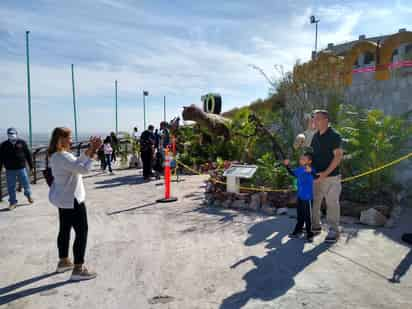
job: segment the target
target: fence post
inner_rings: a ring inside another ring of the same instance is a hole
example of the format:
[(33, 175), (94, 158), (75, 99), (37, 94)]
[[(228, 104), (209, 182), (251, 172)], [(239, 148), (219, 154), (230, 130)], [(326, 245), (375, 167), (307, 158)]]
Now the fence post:
[(32, 157), (33, 155), (33, 184), (36, 184), (37, 182), (37, 154), (39, 150), (38, 148), (37, 150), (33, 152)]
[(81, 147), (82, 143), (81, 141), (78, 145), (77, 154), (78, 157), (80, 157), (81, 153)]
[(3, 193), (2, 190), (2, 168), (0, 171), (0, 203), (2, 200)]

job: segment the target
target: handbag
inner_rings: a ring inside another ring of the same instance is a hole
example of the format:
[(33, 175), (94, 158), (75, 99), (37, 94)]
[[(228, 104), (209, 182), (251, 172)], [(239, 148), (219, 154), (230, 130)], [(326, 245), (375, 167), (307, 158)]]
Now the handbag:
[(46, 158), (46, 170), (45, 168), (42, 172), (48, 186), (51, 187), (54, 181), (54, 176), (53, 176), (51, 168), (49, 167), (48, 160), (48, 155)]

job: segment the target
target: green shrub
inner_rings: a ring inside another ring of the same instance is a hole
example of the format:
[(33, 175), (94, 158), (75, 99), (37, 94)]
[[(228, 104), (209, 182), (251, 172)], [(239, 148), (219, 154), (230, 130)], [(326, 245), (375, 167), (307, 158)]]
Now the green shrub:
[[(405, 149), (412, 134), (412, 126), (408, 123), (407, 114), (399, 117), (385, 115), (381, 110), (366, 110), (349, 105), (342, 105), (339, 114), (337, 129), (341, 134), (344, 140), (344, 148), (346, 155), (342, 165), (343, 173), (345, 177), (358, 174), (381, 166), (393, 160), (398, 158), (405, 153)], [(393, 168), (387, 168), (378, 172), (349, 183), (346, 185), (358, 199), (363, 199), (368, 200), (370, 196), (398, 186), (395, 182)]]

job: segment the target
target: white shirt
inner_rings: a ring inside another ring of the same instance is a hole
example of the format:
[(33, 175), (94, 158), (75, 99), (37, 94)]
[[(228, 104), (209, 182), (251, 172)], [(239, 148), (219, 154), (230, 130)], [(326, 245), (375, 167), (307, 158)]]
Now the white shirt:
[(72, 154), (68, 152), (56, 152), (51, 157), (49, 163), (54, 179), (54, 180), (49, 192), (49, 200), (55, 207), (70, 209), (74, 208), (74, 198), (80, 203), (84, 202), (86, 196), (82, 176), (83, 174), (87, 174), (90, 170), (92, 166), (92, 159), (84, 154), (77, 158)]
[(104, 154), (107, 155), (111, 155), (113, 152), (113, 150), (110, 144), (108, 143), (106, 144), (104, 144)]

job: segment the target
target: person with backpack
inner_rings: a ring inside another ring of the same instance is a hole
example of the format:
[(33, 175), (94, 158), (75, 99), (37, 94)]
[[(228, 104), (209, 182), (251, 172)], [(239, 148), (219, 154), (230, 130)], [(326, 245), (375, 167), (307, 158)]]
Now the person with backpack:
[[(88, 232), (88, 222), (85, 202), (86, 194), (83, 182), (82, 175), (87, 174), (91, 169), (94, 156), (102, 144), (101, 139), (97, 137), (91, 137), (89, 148), (78, 158), (73, 155), (70, 151), (72, 142), (72, 136), (70, 128), (58, 127), (53, 131), (48, 150), (48, 162), (50, 170), (48, 185), (50, 183), (49, 200), (52, 205), (56, 206), (58, 210), (59, 220), (59, 231), (57, 241), (59, 260), (56, 271), (57, 273), (61, 273), (72, 270), (71, 281), (78, 281), (96, 278), (97, 274), (89, 270), (84, 266)], [(76, 236), (73, 245), (74, 265), (69, 257), (70, 234), (73, 227)]]

